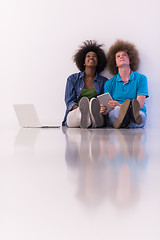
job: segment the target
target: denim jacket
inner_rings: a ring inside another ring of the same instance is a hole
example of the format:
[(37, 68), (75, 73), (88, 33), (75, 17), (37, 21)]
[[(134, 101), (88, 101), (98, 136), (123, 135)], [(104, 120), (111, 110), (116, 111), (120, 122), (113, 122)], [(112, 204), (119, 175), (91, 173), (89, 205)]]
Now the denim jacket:
[[(71, 110), (74, 105), (77, 105), (77, 102), (79, 98), (81, 92), (84, 87), (84, 76), (85, 72), (78, 72), (80, 73), (76, 73), (69, 76), (67, 80), (65, 92), (65, 96), (66, 110), (64, 119), (62, 123), (62, 127), (66, 125), (66, 119), (68, 114)], [(95, 78), (94, 81), (94, 86), (97, 93), (97, 96), (104, 93), (104, 85), (105, 83), (108, 79), (102, 76), (97, 73)]]

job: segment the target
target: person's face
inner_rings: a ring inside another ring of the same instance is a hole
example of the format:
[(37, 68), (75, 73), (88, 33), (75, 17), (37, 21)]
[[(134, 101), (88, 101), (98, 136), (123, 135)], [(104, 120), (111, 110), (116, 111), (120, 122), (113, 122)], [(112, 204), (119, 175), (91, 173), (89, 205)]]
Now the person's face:
[(120, 67), (125, 65), (129, 66), (130, 64), (130, 62), (129, 57), (127, 53), (123, 51), (120, 51), (116, 53), (115, 58), (117, 67)]
[(92, 52), (88, 52), (86, 55), (85, 60), (85, 66), (88, 67), (96, 67), (98, 63), (97, 53), (96, 55), (96, 53), (91, 51)]

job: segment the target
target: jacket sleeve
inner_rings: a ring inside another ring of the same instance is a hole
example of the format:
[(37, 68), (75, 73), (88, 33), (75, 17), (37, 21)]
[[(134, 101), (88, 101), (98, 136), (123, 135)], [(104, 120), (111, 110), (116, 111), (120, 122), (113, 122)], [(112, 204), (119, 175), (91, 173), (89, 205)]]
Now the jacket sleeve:
[(76, 80), (74, 75), (72, 75), (68, 77), (66, 85), (65, 94), (65, 100), (66, 106), (68, 111), (70, 111), (74, 105), (77, 105), (77, 96), (76, 91), (74, 85), (75, 87), (75, 81), (76, 83), (75, 79)]

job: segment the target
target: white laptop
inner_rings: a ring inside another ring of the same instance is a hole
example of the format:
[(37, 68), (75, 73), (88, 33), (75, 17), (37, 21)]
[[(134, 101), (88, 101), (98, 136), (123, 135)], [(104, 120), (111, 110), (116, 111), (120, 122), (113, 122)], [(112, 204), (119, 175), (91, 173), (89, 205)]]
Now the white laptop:
[(13, 105), (19, 122), (20, 126), (24, 128), (58, 128), (61, 126), (54, 126), (56, 125), (50, 126), (42, 126), (39, 119), (34, 105), (32, 104), (15, 104)]
[(102, 94), (98, 96), (97, 97), (100, 103), (101, 104), (102, 104), (106, 105), (107, 109), (106, 111), (107, 113), (111, 111), (112, 109), (108, 104), (109, 100), (112, 100), (112, 98), (108, 92), (103, 94)]

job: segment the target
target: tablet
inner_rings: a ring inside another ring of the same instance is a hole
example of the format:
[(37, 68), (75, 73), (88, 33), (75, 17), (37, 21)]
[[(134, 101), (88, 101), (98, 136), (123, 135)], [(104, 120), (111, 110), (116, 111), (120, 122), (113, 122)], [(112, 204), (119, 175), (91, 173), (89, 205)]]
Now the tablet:
[(106, 105), (107, 109), (106, 111), (107, 113), (111, 111), (113, 109), (108, 105), (108, 101), (111, 100), (112, 100), (112, 98), (108, 92), (103, 94), (102, 94), (98, 96), (97, 97), (100, 103), (101, 104), (102, 104)]

